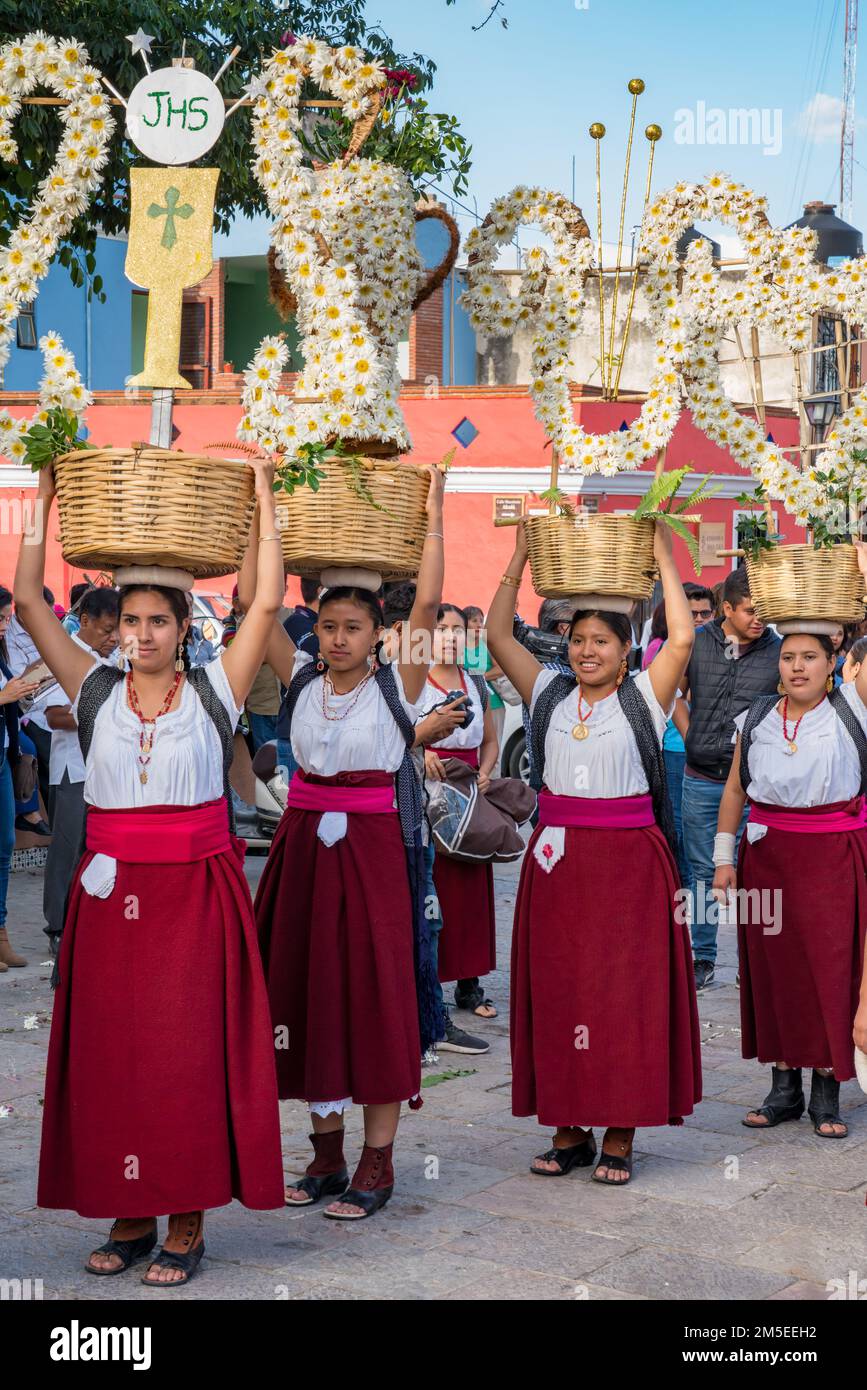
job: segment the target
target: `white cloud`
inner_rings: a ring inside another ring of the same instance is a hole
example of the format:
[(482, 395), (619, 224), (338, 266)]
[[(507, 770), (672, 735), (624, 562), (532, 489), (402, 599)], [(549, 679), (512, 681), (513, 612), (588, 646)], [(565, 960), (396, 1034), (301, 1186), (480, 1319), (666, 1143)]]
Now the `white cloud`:
[(841, 98), (823, 93), (816, 93), (807, 104), (799, 116), (796, 125), (799, 134), (811, 142), (818, 144), (832, 140), (839, 141), (842, 121), (843, 103)]

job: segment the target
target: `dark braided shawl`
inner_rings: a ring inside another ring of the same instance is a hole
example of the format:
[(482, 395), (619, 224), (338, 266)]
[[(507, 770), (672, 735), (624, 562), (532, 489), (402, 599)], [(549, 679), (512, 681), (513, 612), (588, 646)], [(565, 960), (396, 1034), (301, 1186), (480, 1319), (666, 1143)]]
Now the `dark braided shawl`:
[[(655, 819), (675, 856), (677, 843), (663, 755), (646, 701), (631, 679), (625, 679), (617, 690), (620, 705), (634, 735), (652, 799)], [(548, 728), (555, 708), (577, 687), (575, 676), (556, 675), (540, 694), (535, 705), (530, 727), (530, 753), (532, 772), (531, 782), (535, 790), (541, 790), (544, 781), (545, 743)]]
[[(385, 703), (408, 746), (396, 775), (397, 807), (407, 864), (414, 922), (414, 959), (418, 1012), (422, 1052), (432, 1046), (444, 1035), (444, 1025), (432, 955), (431, 927), (425, 910), (427, 880), (422, 835), (423, 810), (420, 780), (409, 751), (415, 740), (415, 727), (401, 703), (392, 666), (387, 664), (378, 668), (374, 678)], [(288, 688), (285, 705), (287, 737), (296, 704), (303, 689), (328, 669), (321, 659), (306, 662), (294, 676)]]

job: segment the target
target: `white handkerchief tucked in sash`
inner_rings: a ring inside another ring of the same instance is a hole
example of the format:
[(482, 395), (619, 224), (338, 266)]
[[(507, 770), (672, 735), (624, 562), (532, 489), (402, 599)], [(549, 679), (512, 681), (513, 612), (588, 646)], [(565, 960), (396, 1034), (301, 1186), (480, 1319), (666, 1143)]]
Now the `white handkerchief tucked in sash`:
[(565, 828), (560, 826), (548, 826), (543, 829), (534, 847), (533, 852), (535, 859), (542, 869), (549, 873), (562, 858), (565, 851)]
[(751, 821), (748, 821), (746, 827), (747, 840), (749, 844), (754, 844), (766, 835), (768, 828), (766, 825)]
[(89, 895), (104, 899), (110, 895), (114, 887), (117, 870), (117, 860), (104, 854), (96, 853), (81, 877), (81, 885)]
[(317, 837), (329, 848), (347, 835), (347, 814), (343, 812), (323, 812), (317, 827)]

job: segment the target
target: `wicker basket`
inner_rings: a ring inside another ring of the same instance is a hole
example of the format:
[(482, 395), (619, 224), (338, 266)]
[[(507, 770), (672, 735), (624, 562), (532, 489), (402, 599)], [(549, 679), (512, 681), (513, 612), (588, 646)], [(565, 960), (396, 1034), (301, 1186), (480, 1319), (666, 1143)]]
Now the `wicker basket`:
[(418, 573), (427, 529), (426, 501), (429, 482), (428, 473), (397, 459), (377, 459), (357, 455), (362, 486), (370, 492), (380, 511), (352, 487), (352, 475), (347, 465), (331, 458), (321, 466), (325, 474), (316, 493), (303, 486), (290, 496), (277, 497), (277, 520), (281, 535), (284, 563), (293, 574), (316, 576), (329, 567), (360, 567), (380, 572), (386, 581), (413, 577)]
[(864, 617), (864, 579), (859, 570), (854, 546), (845, 544), (818, 550), (807, 544), (782, 545), (762, 552), (757, 559), (746, 558), (746, 564), (751, 594), (758, 616), (765, 622), (777, 623), (798, 620), (820, 620), (840, 623), (861, 621)]
[(656, 569), (653, 551), (654, 524), (651, 520), (607, 515), (595, 515), (587, 517), (539, 516), (525, 519), (531, 571), (535, 590), (541, 597), (566, 598), (585, 593), (623, 597), (639, 600), (649, 598), (652, 592)]
[(202, 579), (237, 572), (243, 559), (255, 503), (253, 471), (243, 462), (146, 447), (139, 449), (103, 449), (75, 451), (57, 459), (54, 463), (63, 558), (74, 567), (108, 570), (135, 564), (180, 568)]

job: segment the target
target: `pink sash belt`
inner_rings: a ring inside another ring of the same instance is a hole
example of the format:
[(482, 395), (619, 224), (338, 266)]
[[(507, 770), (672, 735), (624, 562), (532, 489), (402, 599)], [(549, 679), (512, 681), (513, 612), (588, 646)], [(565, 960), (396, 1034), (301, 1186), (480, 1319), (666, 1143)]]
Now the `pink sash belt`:
[(615, 829), (640, 828), (656, 824), (650, 794), (620, 798), (600, 799), (554, 795), (544, 788), (538, 798), (539, 815), (538, 822), (540, 827), (559, 826), (570, 828), (598, 828)]
[(86, 827), (86, 844), (89, 851), (128, 863), (183, 863), (197, 861), (232, 850), (225, 798), (192, 807), (151, 807), (110, 810), (93, 806), (88, 808)]
[(751, 806), (749, 821), (779, 830), (804, 833), (828, 833), (857, 831), (867, 827), (867, 808), (863, 797), (857, 797), (848, 802), (841, 802), (810, 808), (791, 809), (757, 802)]
[(389, 778), (386, 785), (338, 785), (319, 782), (311, 782), (296, 773), (290, 783), (287, 805), (296, 809), (319, 812), (346, 812), (368, 814), (395, 812), (393, 779)]

